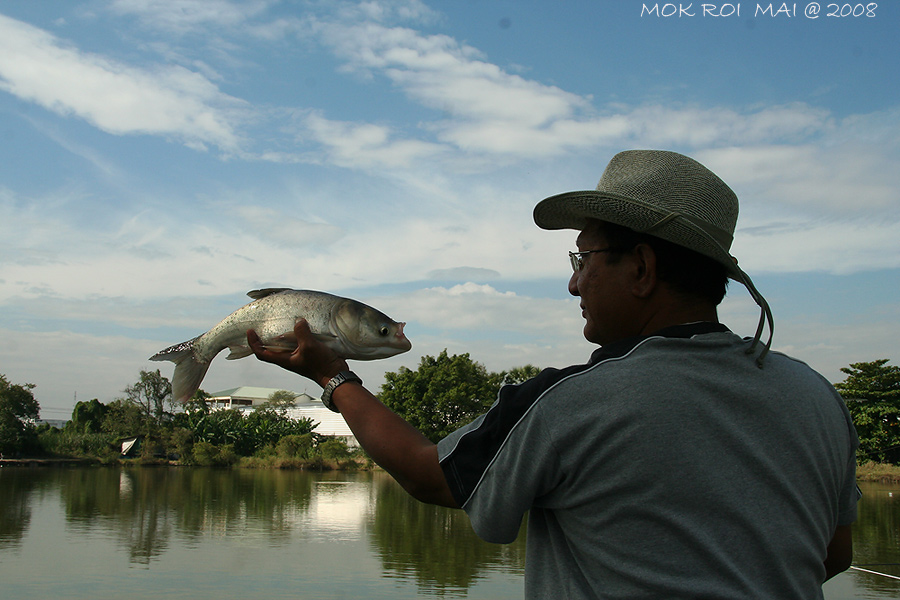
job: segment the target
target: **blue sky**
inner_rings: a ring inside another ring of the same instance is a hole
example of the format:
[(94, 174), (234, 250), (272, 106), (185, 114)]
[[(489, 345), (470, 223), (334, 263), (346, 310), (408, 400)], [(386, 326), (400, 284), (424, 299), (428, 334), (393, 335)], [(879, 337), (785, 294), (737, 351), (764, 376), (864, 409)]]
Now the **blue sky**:
[[(530, 221), (533, 205), (547, 195), (594, 187), (611, 155), (628, 148), (663, 148), (690, 154), (717, 172), (742, 199), (733, 252), (774, 308), (774, 347), (806, 361), (832, 381), (841, 380), (840, 366), (884, 357), (895, 359), (900, 328), (900, 43), (900, 3), (847, 4), (846, 17), (803, 14), (809, 5), (740, 2), (740, 17), (723, 3), (695, 3), (679, 17), (648, 15), (641, 1), (447, 1), (89, 0), (60, 3), (17, 2), (0, 4), (0, 336), (0, 371), (15, 383), (33, 383), (45, 418), (67, 418), (76, 399), (111, 401), (146, 368), (171, 376), (173, 365), (146, 361), (156, 350), (198, 335), (249, 300), (244, 293), (267, 285), (323, 290), (363, 300), (406, 322), (414, 350), (389, 360), (352, 365), (377, 390), (384, 371), (416, 366), (422, 354), (466, 352), (493, 371), (521, 365), (558, 366), (584, 361), (592, 348), (582, 338), (579, 304), (565, 292), (575, 232), (544, 232)], [(209, 392), (250, 384), (318, 393), (314, 386), (253, 359), (227, 362), (219, 357), (202, 385)], [(747, 294), (735, 283), (719, 317), (741, 335), (753, 335), (758, 312)]]

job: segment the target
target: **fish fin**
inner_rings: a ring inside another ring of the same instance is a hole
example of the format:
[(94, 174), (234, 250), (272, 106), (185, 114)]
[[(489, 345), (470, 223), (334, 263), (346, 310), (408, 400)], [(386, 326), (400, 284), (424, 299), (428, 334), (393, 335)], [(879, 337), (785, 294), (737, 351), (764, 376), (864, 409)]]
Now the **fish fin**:
[(168, 360), (177, 363), (181, 361), (186, 356), (192, 354), (193, 350), (193, 345), (200, 336), (198, 337), (169, 347), (157, 353), (149, 358), (149, 360), (156, 361), (161, 361)]
[(290, 288), (265, 288), (253, 290), (247, 293), (247, 296), (255, 300), (263, 298), (270, 295), (286, 291), (294, 291)]
[(176, 401), (187, 402), (200, 387), (200, 385), (209, 368), (210, 363), (202, 363), (198, 361), (192, 355), (179, 362), (176, 365), (172, 381), (173, 397)]
[(339, 338), (336, 335), (323, 333), (313, 333), (313, 337), (319, 341), (325, 343), (333, 342), (335, 340)]
[(236, 345), (232, 346), (229, 346), (230, 354), (226, 358), (226, 360), (234, 360), (244, 358), (253, 354), (252, 349), (247, 345)]
[(172, 389), (173, 397), (176, 401), (187, 402), (198, 389), (209, 367), (209, 363), (198, 362), (194, 355), (193, 346), (198, 337), (191, 340), (177, 344), (159, 352), (149, 359), (155, 361), (169, 360), (176, 364), (172, 382)]

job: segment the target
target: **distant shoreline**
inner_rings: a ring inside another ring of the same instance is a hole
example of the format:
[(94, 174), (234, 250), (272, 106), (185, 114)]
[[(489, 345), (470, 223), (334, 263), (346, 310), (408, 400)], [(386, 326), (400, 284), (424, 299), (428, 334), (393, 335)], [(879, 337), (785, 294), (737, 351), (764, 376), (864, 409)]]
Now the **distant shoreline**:
[[(202, 467), (209, 467), (209, 465), (195, 465), (163, 460), (142, 461), (138, 459), (127, 459), (105, 462), (95, 458), (75, 458), (46, 457), (42, 458), (30, 458), (0, 459), (0, 468), (7, 467), (26, 467), (30, 468), (47, 467), (71, 467), (88, 466), (107, 467), (111, 466), (122, 467), (177, 467), (181, 468)], [(212, 468), (272, 469), (291, 470), (328, 471), (364, 471), (380, 468), (370, 461), (362, 462), (351, 459), (340, 461), (323, 459), (306, 461), (300, 460), (262, 460), (245, 457), (233, 465), (221, 466), (213, 466)]]
[[(5, 458), (0, 460), (0, 467), (46, 467), (97, 466), (193, 466), (165, 462), (140, 464), (133, 461), (105, 463), (95, 459), (85, 458), (19, 458), (13, 459)], [(857, 470), (857, 481), (866, 482), (876, 482), (900, 484), (900, 466), (869, 462), (859, 466)], [(285, 468), (284, 466), (270, 465), (265, 466), (250, 464), (245, 465), (235, 464), (236, 468)], [(327, 470), (342, 470), (339, 465), (329, 465), (320, 465), (320, 467), (326, 466)], [(366, 470), (365, 466), (357, 464), (353, 470)], [(288, 467), (292, 468), (303, 468), (301, 467)]]
[(101, 464), (99, 461), (87, 458), (18, 458), (14, 459), (4, 458), (0, 460), (0, 467), (7, 466), (26, 466), (30, 467), (47, 466), (80, 466), (97, 465)]

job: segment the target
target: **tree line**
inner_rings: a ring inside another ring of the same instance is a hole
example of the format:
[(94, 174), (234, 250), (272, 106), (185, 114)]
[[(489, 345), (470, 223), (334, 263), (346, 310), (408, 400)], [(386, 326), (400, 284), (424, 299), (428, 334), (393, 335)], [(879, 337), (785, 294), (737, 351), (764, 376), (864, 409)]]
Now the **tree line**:
[[(284, 411), (294, 395), (283, 390), (272, 395), (267, 403), (248, 413), (235, 410), (210, 410), (202, 389), (183, 407), (172, 402), (171, 383), (157, 371), (141, 371), (139, 380), (125, 388), (124, 396), (104, 405), (97, 400), (76, 403), (71, 419), (62, 430), (32, 424), (39, 414), (39, 405), (33, 396), (31, 384), (13, 384), (0, 374), (0, 451), (3, 455), (56, 456), (87, 456), (107, 461), (118, 460), (121, 439), (140, 435), (143, 441), (142, 461), (175, 460), (185, 464), (228, 465), (241, 461), (245, 464), (292, 466), (344, 464), (368, 460), (352, 454), (341, 440), (325, 438), (315, 432), (316, 424), (307, 419), (293, 420)], [(531, 365), (493, 373), (466, 354), (449, 355), (446, 349), (437, 356), (423, 356), (416, 371), (405, 367), (386, 373), (378, 398), (434, 442), (485, 412), (495, 400), (501, 385), (522, 382), (537, 375), (540, 369)], [(889, 358), (853, 364), (840, 370), (848, 376), (835, 386), (848, 407), (860, 438), (859, 462), (872, 461), (900, 465), (900, 367), (888, 364)]]

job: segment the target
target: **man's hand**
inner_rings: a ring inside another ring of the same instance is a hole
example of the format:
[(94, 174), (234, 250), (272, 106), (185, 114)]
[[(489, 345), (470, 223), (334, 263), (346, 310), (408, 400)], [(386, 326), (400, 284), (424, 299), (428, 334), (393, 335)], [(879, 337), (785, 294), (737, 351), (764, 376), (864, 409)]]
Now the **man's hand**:
[(295, 325), (293, 332), (297, 342), (296, 348), (291, 352), (271, 350), (266, 348), (255, 331), (251, 329), (247, 331), (248, 344), (258, 359), (267, 362), (274, 364), (312, 380), (324, 387), (332, 377), (338, 373), (349, 369), (347, 363), (332, 350), (314, 337), (306, 320), (301, 318)]

